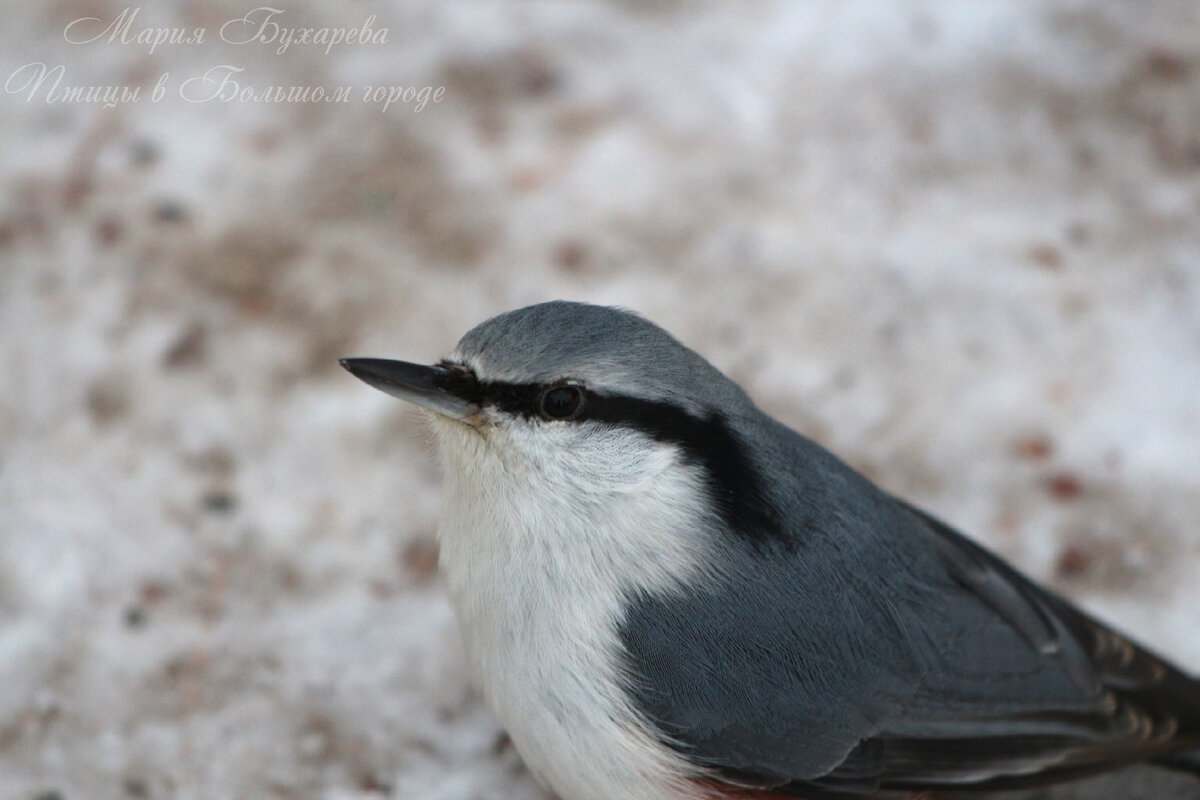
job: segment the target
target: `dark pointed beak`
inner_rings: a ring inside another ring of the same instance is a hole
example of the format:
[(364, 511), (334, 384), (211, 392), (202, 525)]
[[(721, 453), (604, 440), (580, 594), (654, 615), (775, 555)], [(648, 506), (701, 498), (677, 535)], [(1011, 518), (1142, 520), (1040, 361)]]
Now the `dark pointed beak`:
[(370, 358), (345, 358), (338, 362), (348, 371), (371, 386), (391, 395), (460, 421), (469, 422), (468, 418), (480, 411), (478, 405), (462, 398), (447, 390), (451, 371), (441, 366), (428, 366), (399, 361)]

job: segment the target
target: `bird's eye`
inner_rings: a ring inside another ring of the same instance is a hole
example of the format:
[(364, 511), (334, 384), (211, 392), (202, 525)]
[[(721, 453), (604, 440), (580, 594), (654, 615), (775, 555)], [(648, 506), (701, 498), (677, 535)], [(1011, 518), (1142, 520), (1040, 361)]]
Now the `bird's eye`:
[(584, 396), (581, 387), (570, 385), (561, 385), (547, 389), (541, 394), (540, 407), (543, 416), (550, 419), (568, 419), (577, 415), (583, 404)]

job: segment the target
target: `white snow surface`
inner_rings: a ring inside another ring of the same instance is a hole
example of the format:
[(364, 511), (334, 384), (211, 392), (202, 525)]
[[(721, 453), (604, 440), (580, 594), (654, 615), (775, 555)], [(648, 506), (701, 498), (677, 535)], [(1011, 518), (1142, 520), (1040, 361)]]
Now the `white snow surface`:
[[(657, 321), (742, 383), (764, 408), (836, 452), (887, 488), (941, 515), (1052, 587), (1193, 670), (1200, 662), (1200, 6), (1190, 0), (879, 0), (788, 2), (278, 2), (279, 26), (388, 29), (382, 44), (224, 43), (218, 32), (255, 3), (62, 1), (0, 6), (0, 470), (0, 799), (283, 798), (470, 800), (544, 800), (473, 687), (434, 561), (440, 478), (423, 430), (399, 402), (366, 388), (336, 366), (341, 355), (437, 359), (472, 325), (503, 310), (557, 297), (623, 305)], [(1035, 797), (1200, 797), (1197, 785), (1138, 770)], [(184, 80), (230, 64), (249, 99), (182, 98)], [(353, 87), (346, 103), (269, 103), (260, 92), (269, 86)], [(382, 107), (362, 94), (374, 85), (445, 88), (440, 101)], [(66, 86), (141, 86), (138, 98), (110, 106), (68, 94)], [(136, 40), (169, 28), (205, 29), (204, 41), (147, 45)], [(65, 67), (59, 91), (27, 84), (35, 64)], [(138, 8), (124, 40), (109, 23)]]

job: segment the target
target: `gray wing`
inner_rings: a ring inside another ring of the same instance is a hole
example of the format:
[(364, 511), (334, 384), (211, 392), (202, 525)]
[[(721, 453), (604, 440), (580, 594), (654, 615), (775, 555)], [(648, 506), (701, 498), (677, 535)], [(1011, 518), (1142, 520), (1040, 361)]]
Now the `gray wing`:
[(1042, 784), (1200, 746), (1200, 688), (1197, 683), (1027, 580), (993, 555), (932, 518), (885, 495), (857, 476), (843, 474), (810, 505), (789, 509), (789, 519), (802, 520), (790, 546), (728, 542), (733, 569), (698, 596), (634, 597), (621, 634), (629, 656), (630, 691), (643, 712), (684, 755), (736, 784), (768, 787), (815, 797), (859, 796), (877, 791), (962, 787), (1000, 789)]

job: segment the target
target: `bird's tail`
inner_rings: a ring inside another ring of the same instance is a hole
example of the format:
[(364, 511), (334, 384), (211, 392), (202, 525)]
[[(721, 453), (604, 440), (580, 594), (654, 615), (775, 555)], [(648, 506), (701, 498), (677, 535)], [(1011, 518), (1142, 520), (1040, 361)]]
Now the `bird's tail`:
[(1200, 779), (1200, 750), (1193, 750), (1174, 754), (1157, 759), (1153, 763), (1172, 769), (1191, 773)]

